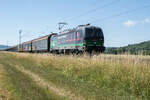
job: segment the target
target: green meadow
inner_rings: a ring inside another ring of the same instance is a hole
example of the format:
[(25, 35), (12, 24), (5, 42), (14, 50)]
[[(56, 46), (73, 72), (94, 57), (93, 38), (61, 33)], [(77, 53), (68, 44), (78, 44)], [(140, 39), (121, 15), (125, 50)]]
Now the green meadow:
[(73, 56), (74, 55), (63, 55), (41, 54), (18, 53), (4, 52), (0, 52), (0, 100), (150, 100), (150, 56), (134, 55), (108, 55), (106, 54), (94, 55), (91, 57), (85, 54)]

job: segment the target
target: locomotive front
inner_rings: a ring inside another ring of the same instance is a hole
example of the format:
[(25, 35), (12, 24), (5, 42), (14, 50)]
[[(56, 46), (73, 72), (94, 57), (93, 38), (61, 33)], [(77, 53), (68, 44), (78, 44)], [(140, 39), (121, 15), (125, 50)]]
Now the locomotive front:
[(85, 50), (88, 52), (93, 52), (91, 51), (100, 52), (104, 52), (105, 49), (104, 44), (104, 37), (103, 32), (101, 28), (92, 26), (87, 26), (89, 27), (85, 27), (84, 30), (84, 42)]

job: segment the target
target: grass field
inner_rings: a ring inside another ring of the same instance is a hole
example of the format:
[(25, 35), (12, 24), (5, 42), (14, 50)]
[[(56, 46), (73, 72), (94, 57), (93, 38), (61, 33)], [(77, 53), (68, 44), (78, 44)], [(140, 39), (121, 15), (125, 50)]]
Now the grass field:
[(150, 56), (144, 56), (138, 55), (140, 56), (128, 55), (109, 55), (103, 54), (90, 57), (86, 55), (75, 56), (67, 55), (62, 55), (40, 54), (16, 53), (4, 52), (0, 52), (0, 100), (31, 100), (150, 100)]

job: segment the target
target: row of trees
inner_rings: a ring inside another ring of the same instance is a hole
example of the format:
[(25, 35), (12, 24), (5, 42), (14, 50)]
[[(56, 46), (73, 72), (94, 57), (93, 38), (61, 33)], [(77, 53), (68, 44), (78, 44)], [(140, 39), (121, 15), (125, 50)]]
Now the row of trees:
[(129, 54), (140, 55), (138, 54), (143, 55), (150, 55), (150, 41), (146, 41), (148, 42), (143, 42), (139, 44), (128, 45), (128, 46), (116, 48), (107, 48), (105, 52), (105, 53), (110, 54)]

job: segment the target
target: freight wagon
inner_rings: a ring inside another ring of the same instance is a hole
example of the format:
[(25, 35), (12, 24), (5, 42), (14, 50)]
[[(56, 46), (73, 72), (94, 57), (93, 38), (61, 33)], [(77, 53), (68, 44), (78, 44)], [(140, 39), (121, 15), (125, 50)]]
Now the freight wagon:
[(32, 50), (32, 41), (28, 41), (26, 42), (25, 42), (21, 45), (22, 49), (20, 50), (23, 52), (31, 52)]
[(10, 51), (14, 52), (18, 51), (18, 45), (10, 47), (6, 49), (4, 50), (6, 51)]
[(46, 36), (42, 37), (32, 40), (32, 52), (49, 52), (50, 50), (50, 40), (51, 36), (56, 34), (57, 33), (54, 33), (50, 34)]

